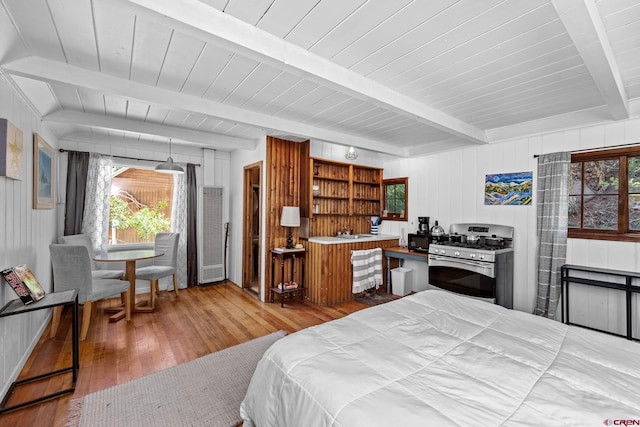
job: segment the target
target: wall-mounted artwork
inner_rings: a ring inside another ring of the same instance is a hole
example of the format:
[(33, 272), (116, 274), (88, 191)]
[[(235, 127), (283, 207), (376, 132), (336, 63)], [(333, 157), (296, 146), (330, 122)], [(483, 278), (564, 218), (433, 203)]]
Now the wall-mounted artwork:
[(21, 181), (23, 172), (23, 135), (22, 131), (9, 122), (7, 119), (0, 119), (0, 176), (4, 176)]
[(531, 205), (532, 201), (532, 186), (533, 172), (528, 172), (493, 174), (486, 175), (485, 184), (485, 205)]
[(38, 134), (34, 134), (34, 192), (33, 196), (34, 200), (34, 209), (49, 209), (53, 208), (54, 202), (54, 188), (53, 184), (54, 180), (54, 152), (51, 146)]

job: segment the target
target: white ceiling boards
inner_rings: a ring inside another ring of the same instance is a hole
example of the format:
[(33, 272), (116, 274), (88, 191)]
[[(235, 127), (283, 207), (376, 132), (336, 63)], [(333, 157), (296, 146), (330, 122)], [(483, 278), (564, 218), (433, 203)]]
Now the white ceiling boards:
[(500, 138), (565, 126), (629, 118), (629, 104), (640, 98), (640, 3), (628, 0), (396, 0), (205, 0), (0, 0), (0, 73), (12, 83), (60, 137), (83, 134), (188, 144), (224, 150), (252, 149), (257, 139), (270, 135), (317, 139), (398, 156), (416, 155), (468, 145), (490, 143)]

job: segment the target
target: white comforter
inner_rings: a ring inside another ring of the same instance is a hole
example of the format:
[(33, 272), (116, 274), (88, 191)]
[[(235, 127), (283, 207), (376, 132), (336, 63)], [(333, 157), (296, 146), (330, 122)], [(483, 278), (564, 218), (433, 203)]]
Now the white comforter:
[(245, 427), (258, 426), (299, 427), (322, 426), (553, 426), (600, 426), (620, 420), (640, 420), (640, 344), (624, 339), (579, 328), (472, 299), (434, 290), (426, 291), (392, 302), (363, 310), (346, 317), (295, 333), (276, 342), (265, 354), (259, 363), (240, 409)]

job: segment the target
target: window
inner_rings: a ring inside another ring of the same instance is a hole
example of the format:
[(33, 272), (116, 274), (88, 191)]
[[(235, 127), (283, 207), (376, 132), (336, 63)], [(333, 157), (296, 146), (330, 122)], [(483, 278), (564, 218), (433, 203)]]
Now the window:
[(111, 189), (111, 205), (109, 227), (109, 244), (113, 245), (149, 242), (154, 242), (156, 232), (171, 232), (171, 216), (173, 193), (173, 175), (156, 172), (154, 170), (116, 165), (113, 169)]
[(408, 178), (396, 178), (383, 180), (383, 185), (384, 205), (382, 218), (388, 220), (406, 221), (406, 213), (408, 210), (407, 196), (408, 190)]
[(569, 228), (569, 237), (576, 238), (611, 240), (640, 241), (640, 147), (627, 147), (623, 148), (572, 154), (569, 188), (569, 206), (568, 210)]

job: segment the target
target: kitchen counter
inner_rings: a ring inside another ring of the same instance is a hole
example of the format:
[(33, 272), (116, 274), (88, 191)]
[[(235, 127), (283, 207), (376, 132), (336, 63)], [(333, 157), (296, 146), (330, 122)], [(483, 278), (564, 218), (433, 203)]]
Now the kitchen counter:
[(349, 238), (333, 236), (321, 236), (311, 237), (307, 240), (311, 243), (328, 244), (346, 244), (362, 242), (371, 242), (389, 240), (396, 240), (400, 238), (400, 236), (379, 234), (379, 235), (362, 234), (360, 235), (353, 235), (359, 237), (351, 237)]
[[(330, 306), (352, 300), (356, 297), (352, 292), (352, 279), (351, 250), (364, 250), (378, 248), (399, 247), (399, 237), (391, 235), (373, 235), (371, 236), (360, 236), (356, 238), (347, 238), (328, 236), (311, 237), (304, 244), (307, 250), (307, 277), (306, 294), (309, 301), (322, 306)], [(386, 268), (387, 258), (382, 256), (383, 272)], [(386, 276), (382, 280), (386, 283)]]

